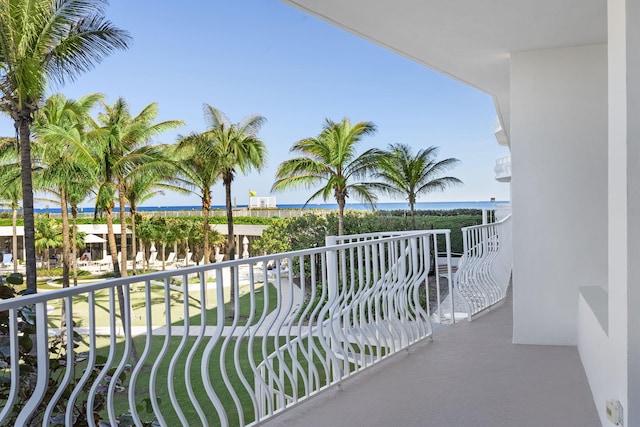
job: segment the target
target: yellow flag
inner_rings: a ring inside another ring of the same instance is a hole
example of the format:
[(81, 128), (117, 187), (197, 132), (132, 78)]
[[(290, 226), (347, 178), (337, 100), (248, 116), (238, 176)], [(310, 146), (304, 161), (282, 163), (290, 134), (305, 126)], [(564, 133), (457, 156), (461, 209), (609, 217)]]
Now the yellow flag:
[(254, 190), (250, 190), (249, 193), (250, 197), (252, 197), (256, 196), (256, 192)]

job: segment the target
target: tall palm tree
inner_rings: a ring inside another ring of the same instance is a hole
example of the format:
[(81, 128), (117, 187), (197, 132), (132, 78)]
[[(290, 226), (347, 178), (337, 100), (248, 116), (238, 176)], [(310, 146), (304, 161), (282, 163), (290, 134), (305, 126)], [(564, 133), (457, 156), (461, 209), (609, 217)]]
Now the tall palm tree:
[(380, 151), (374, 148), (357, 155), (357, 146), (363, 137), (375, 133), (377, 127), (371, 122), (359, 122), (353, 125), (346, 117), (340, 122), (335, 122), (327, 118), (318, 137), (304, 139), (295, 143), (289, 151), (300, 154), (302, 156), (287, 160), (280, 164), (276, 173), (276, 180), (272, 187), (272, 191), (282, 191), (301, 186), (308, 188), (324, 185), (310, 196), (305, 205), (315, 198), (322, 197), (326, 202), (332, 195), (338, 204), (338, 235), (344, 235), (344, 210), (347, 198), (352, 195), (375, 208), (376, 197), (372, 190), (371, 184), (366, 182), (352, 182), (365, 178), (375, 167)]
[(5, 0), (0, 3), (0, 109), (11, 116), (14, 121), (21, 154), (26, 263), (26, 280), (27, 292), (36, 293), (36, 263), (33, 206), (32, 161), (30, 141), (30, 127), (50, 79), (62, 83), (90, 69), (104, 57), (117, 49), (126, 48), (130, 37), (128, 33), (113, 26), (104, 16), (105, 0), (31, 0)]
[[(33, 129), (34, 135), (40, 143), (39, 152), (40, 163), (44, 169), (41, 175), (40, 187), (57, 195), (61, 207), (62, 219), (62, 229), (63, 287), (68, 287), (72, 253), (71, 241), (76, 239), (75, 231), (71, 233), (68, 218), (70, 199), (74, 199), (82, 183), (87, 181), (86, 166), (71, 154), (68, 147), (75, 139), (83, 137), (86, 128), (94, 123), (89, 113), (104, 96), (97, 94), (91, 94), (77, 100), (67, 99), (63, 94), (57, 94), (48, 98), (42, 107), (36, 114)], [(77, 270), (74, 274), (74, 282), (76, 284)]]
[(185, 162), (181, 162), (184, 166), (182, 180), (196, 188), (201, 196), (205, 219), (204, 224), (204, 233), (205, 263), (209, 262), (210, 257), (209, 244), (209, 213), (211, 205), (211, 187), (220, 177), (225, 188), (225, 201), (228, 227), (227, 250), (230, 259), (235, 259), (235, 246), (231, 189), (232, 182), (238, 172), (245, 174), (254, 169), (262, 170), (266, 163), (266, 147), (264, 142), (256, 135), (266, 120), (263, 116), (255, 115), (251, 116), (239, 123), (230, 123), (221, 111), (205, 103), (204, 108), (205, 121), (209, 130), (202, 133), (195, 133), (180, 139), (177, 145), (177, 150), (183, 153), (182, 158), (190, 159)]
[(413, 230), (416, 228), (415, 219), (415, 203), (419, 196), (435, 191), (442, 191), (452, 186), (463, 184), (460, 179), (448, 176), (441, 176), (460, 162), (455, 158), (449, 158), (442, 160), (437, 159), (439, 148), (435, 146), (420, 150), (414, 154), (410, 146), (405, 144), (390, 144), (387, 152), (381, 156), (374, 176), (380, 181), (375, 184), (376, 188), (382, 192), (393, 197), (403, 197), (409, 202)]
[[(123, 98), (119, 98), (112, 106), (105, 106), (105, 112), (99, 115), (98, 120), (103, 126), (97, 130), (99, 144), (95, 159), (99, 164), (102, 171), (100, 187), (98, 191), (97, 206), (105, 210), (108, 228), (111, 221), (111, 234), (113, 231), (112, 224), (114, 204), (114, 197), (117, 193), (120, 209), (121, 231), (121, 248), (122, 260), (117, 260), (117, 250), (114, 237), (109, 236), (110, 241), (109, 245), (114, 264), (114, 271), (118, 277), (127, 275), (126, 266), (127, 251), (126, 238), (126, 181), (128, 174), (134, 173), (145, 174), (161, 173), (165, 171), (167, 163), (163, 161), (161, 156), (162, 148), (150, 145), (151, 138), (163, 132), (183, 125), (185, 123), (176, 120), (153, 123), (158, 113), (157, 103), (152, 103), (143, 108), (141, 112), (136, 116), (131, 115), (128, 104)], [(123, 268), (119, 267), (119, 262), (123, 263)]]
[(202, 133), (193, 133), (187, 136), (181, 137), (175, 147), (176, 156), (179, 160), (178, 165), (177, 183), (192, 193), (200, 196), (204, 220), (203, 225), (204, 255), (205, 263), (208, 263), (210, 258), (209, 243), (210, 228), (209, 221), (212, 201), (211, 188), (219, 180), (219, 170), (217, 164), (217, 159), (209, 148), (211, 142), (208, 136)]
[[(157, 104), (151, 104), (143, 109), (135, 118), (130, 115), (128, 105), (124, 99), (119, 98), (113, 106), (105, 106), (105, 112), (97, 117), (102, 126), (86, 133), (83, 137), (69, 140), (69, 151), (87, 166), (96, 171), (96, 212), (104, 210), (107, 226), (109, 252), (112, 257), (115, 278), (126, 275), (126, 265), (121, 269), (117, 254), (117, 248), (113, 224), (114, 201), (117, 193), (120, 202), (121, 220), (121, 246), (123, 253), (123, 262), (126, 262), (126, 228), (124, 184), (126, 175), (135, 169), (144, 172), (146, 165), (152, 170), (158, 167), (155, 161), (159, 149), (148, 144), (151, 137), (165, 130), (183, 124), (175, 121), (154, 124), (153, 121), (157, 114)], [(117, 291), (119, 307), (122, 321), (124, 322), (125, 305), (122, 287), (118, 287)], [(137, 361), (137, 350), (132, 345), (132, 358)]]

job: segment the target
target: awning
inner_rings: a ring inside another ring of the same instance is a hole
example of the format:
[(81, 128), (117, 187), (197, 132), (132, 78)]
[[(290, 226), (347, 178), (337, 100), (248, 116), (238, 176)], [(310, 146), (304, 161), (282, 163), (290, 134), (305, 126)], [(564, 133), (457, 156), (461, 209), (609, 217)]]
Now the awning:
[(92, 243), (102, 243), (106, 242), (106, 240), (100, 237), (93, 234), (86, 234), (84, 239), (85, 243), (89, 244)]

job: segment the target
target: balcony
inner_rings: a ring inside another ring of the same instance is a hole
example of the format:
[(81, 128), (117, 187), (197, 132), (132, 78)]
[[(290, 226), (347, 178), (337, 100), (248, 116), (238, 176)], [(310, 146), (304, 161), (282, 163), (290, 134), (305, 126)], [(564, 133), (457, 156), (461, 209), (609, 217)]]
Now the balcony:
[(510, 155), (505, 157), (499, 158), (496, 162), (496, 166), (494, 167), (494, 171), (496, 175), (495, 179), (500, 182), (511, 182), (511, 159)]
[[(372, 406), (406, 418), (408, 425), (424, 425), (424, 418), (448, 420), (450, 426), (466, 418), (446, 418), (454, 408), (470, 421), (474, 408), (494, 420), (533, 422), (530, 413), (547, 412), (546, 403), (553, 403), (581, 421), (598, 420), (575, 348), (511, 346), (508, 289), (511, 265), (509, 216), (498, 223), (464, 229), (464, 255), (454, 275), (451, 263), (449, 229), (327, 238), (326, 247), (187, 268), (113, 280), (0, 301), (2, 393), (0, 423), (22, 425), (58, 423), (71, 426), (79, 417), (97, 423), (136, 425), (153, 422), (163, 425), (245, 425), (289, 423), (303, 411), (306, 426), (314, 420), (325, 425), (339, 425), (369, 416), (345, 417)], [(326, 406), (313, 416), (308, 407), (346, 390), (333, 404), (349, 406), (349, 412), (327, 413)], [(433, 277), (428, 275), (433, 258), (446, 260)], [(402, 399), (408, 393), (420, 397), (421, 404)], [(65, 326), (73, 324), (73, 335)]]
[(340, 388), (308, 401), (274, 419), (270, 426), (346, 427), (359, 424), (353, 420), (367, 420), (360, 425), (377, 426), (461, 426), (521, 427), (558, 426), (597, 427), (601, 426), (577, 348), (569, 346), (512, 345), (512, 305), (510, 291), (506, 300), (492, 311), (474, 321), (434, 330), (433, 342), (425, 341), (363, 373), (341, 384)]

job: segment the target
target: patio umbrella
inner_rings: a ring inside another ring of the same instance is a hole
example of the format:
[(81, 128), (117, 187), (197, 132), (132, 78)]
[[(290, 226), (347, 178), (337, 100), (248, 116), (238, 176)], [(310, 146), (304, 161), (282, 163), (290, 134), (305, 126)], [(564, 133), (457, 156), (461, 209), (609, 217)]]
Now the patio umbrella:
[(106, 240), (100, 237), (93, 234), (87, 234), (84, 240), (86, 244), (95, 243), (104, 243), (107, 241)]

